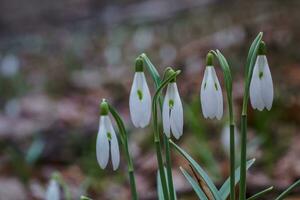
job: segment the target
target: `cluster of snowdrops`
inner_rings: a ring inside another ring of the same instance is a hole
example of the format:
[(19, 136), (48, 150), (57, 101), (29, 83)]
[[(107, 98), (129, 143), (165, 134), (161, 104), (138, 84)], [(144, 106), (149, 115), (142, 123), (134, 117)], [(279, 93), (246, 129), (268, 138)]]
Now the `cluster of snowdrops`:
[[(263, 34), (259, 33), (250, 46), (245, 66), (245, 75), (244, 94), (241, 117), (240, 166), (236, 168), (235, 131), (235, 122), (232, 97), (232, 78), (229, 64), (223, 54), (218, 50), (209, 51), (206, 58), (206, 65), (200, 90), (200, 100), (202, 112), (205, 118), (221, 120), (223, 113), (223, 93), (214, 66), (214, 60), (217, 60), (223, 72), (228, 108), (230, 134), (230, 176), (218, 190), (212, 180), (199, 164), (185, 151), (172, 141), (173, 137), (178, 140), (182, 136), (184, 123), (183, 114), (183, 107), (176, 82), (180, 71), (168, 67), (161, 77), (149, 58), (144, 54), (139, 55), (135, 62), (135, 72), (129, 98), (130, 117), (135, 128), (145, 128), (152, 121), (158, 169), (157, 178), (157, 194), (159, 200), (174, 200), (178, 198), (173, 183), (171, 158), (170, 153), (172, 147), (185, 158), (192, 168), (193, 174), (180, 167), (183, 174), (192, 187), (199, 199), (204, 200), (216, 199), (214, 200), (238, 199), (242, 200), (249, 199), (258, 199), (266, 193), (272, 190), (272, 186), (250, 197), (246, 197), (246, 173), (249, 167), (254, 163), (255, 159), (247, 160), (247, 109), (249, 98), (252, 108), (262, 111), (265, 107), (268, 111), (272, 107), (274, 92), (272, 78), (266, 55), (266, 46), (262, 39)], [(123, 120), (111, 104), (104, 99), (100, 104), (100, 121), (96, 144), (96, 154), (99, 165), (103, 170), (107, 167), (110, 157), (113, 170), (117, 170), (120, 162), (119, 142), (123, 147), (128, 167), (128, 174), (131, 192), (131, 198), (135, 200), (139, 198), (135, 183), (134, 166), (128, 144), (128, 135)], [(46, 195), (46, 200), (59, 200), (61, 196), (58, 179), (56, 175), (50, 182)], [(155, 94), (151, 95), (144, 72), (149, 71), (155, 86)], [(299, 185), (300, 181), (297, 181), (275, 199), (281, 200), (294, 188)], [(118, 137), (112, 122), (111, 117), (115, 120), (118, 130)], [(160, 127), (159, 119), (162, 119), (162, 127)], [(90, 199), (84, 195), (80, 199)], [(239, 182), (238, 193), (235, 187)], [(162, 94), (166, 87), (165, 95)]]

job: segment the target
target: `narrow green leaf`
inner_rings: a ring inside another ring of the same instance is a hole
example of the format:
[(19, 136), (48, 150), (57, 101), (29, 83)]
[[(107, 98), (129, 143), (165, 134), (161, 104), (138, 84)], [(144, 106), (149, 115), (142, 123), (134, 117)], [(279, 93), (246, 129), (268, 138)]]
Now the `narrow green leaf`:
[[(157, 187), (158, 199), (160, 200), (164, 200), (164, 198), (162, 186), (160, 175), (159, 170), (157, 172)], [(175, 195), (175, 200), (177, 200), (176, 191), (174, 191)], [(167, 173), (167, 170), (165, 166), (164, 169), (165, 173)], [(167, 186), (169, 184), (168, 181), (168, 179), (166, 179)]]
[(300, 179), (297, 181), (289, 187), (274, 200), (280, 200), (284, 199), (287, 195), (287, 194), (291, 192), (291, 190), (292, 190), (296, 187), (300, 185)]
[(193, 188), (195, 192), (199, 198), (201, 200), (208, 200), (208, 199), (203, 191), (199, 186), (198, 184), (186, 170), (181, 167), (180, 168), (180, 169), (185, 177)]
[(197, 172), (203, 179), (212, 193), (215, 199), (218, 200), (222, 200), (221, 196), (220, 196), (219, 192), (211, 179), (198, 163), (187, 153), (181, 148), (177, 145), (171, 140), (169, 140), (171, 145), (188, 161), (193, 167)]
[(259, 192), (256, 194), (246, 199), (249, 200), (253, 200), (257, 199), (266, 193), (272, 190), (273, 188), (273, 186), (272, 186), (268, 188), (267, 188), (264, 190), (260, 192)]
[(221, 66), (224, 72), (225, 81), (226, 81), (227, 92), (231, 94), (232, 90), (232, 80), (231, 71), (228, 63), (226, 59), (223, 55), (218, 49), (217, 51), (217, 57), (219, 60)]
[(249, 50), (246, 62), (246, 75), (248, 76), (249, 73), (252, 72), (252, 69), (256, 58), (257, 52), (257, 50), (261, 41), (263, 34), (261, 31), (256, 37), (252, 43)]
[(246, 67), (245, 71), (246, 73), (245, 84), (244, 95), (242, 113), (244, 113), (245, 115), (247, 108), (247, 104), (249, 97), (249, 92), (250, 84), (254, 67), (254, 65), (256, 61), (257, 54), (260, 43), (262, 39), (263, 34), (264, 33), (260, 32), (252, 43), (249, 50), (246, 63)]
[[(226, 200), (230, 193), (230, 177), (227, 178), (227, 179), (221, 187), (219, 191), (219, 193), (223, 200)], [(235, 171), (235, 184), (237, 184), (239, 182), (240, 178), (240, 167), (238, 167)], [(247, 170), (254, 164), (255, 160), (256, 159), (252, 159), (248, 161), (247, 162)]]

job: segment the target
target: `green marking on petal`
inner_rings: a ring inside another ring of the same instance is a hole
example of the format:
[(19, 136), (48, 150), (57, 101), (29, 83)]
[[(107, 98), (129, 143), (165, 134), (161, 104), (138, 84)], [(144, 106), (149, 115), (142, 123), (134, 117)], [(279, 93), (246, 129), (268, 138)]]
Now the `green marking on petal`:
[(259, 79), (262, 79), (263, 75), (263, 72), (259, 72)]
[(107, 132), (107, 138), (110, 142), (112, 138), (112, 136), (110, 132), (109, 132)]
[(142, 100), (143, 99), (143, 95), (142, 91), (138, 89), (137, 92), (137, 93), (139, 100)]
[(170, 100), (169, 101), (169, 108), (171, 108), (172, 109), (174, 105), (174, 101), (172, 99)]
[(216, 81), (214, 84), (216, 90), (218, 91), (218, 87)]
[(204, 85), (204, 89), (206, 89), (206, 85), (207, 85), (205, 81)]

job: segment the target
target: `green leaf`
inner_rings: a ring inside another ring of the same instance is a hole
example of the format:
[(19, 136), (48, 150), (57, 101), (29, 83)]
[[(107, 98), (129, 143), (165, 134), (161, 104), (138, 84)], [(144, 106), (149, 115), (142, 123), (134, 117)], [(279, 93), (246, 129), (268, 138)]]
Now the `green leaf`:
[(158, 199), (160, 200), (164, 200), (164, 196), (162, 187), (160, 175), (158, 170), (157, 172), (157, 191)]
[(254, 40), (251, 45), (249, 50), (246, 63), (246, 66), (245, 73), (246, 71), (245, 86), (244, 92), (243, 107), (242, 111), (244, 115), (247, 111), (247, 104), (249, 96), (249, 92), (250, 84), (254, 67), (255, 61), (256, 63), (257, 54), (260, 43), (262, 39), (263, 34), (261, 31)]
[[(162, 186), (160, 175), (159, 170), (157, 172), (157, 187), (158, 199), (160, 200), (164, 200), (164, 196)], [(167, 173), (165, 166), (164, 169), (165, 173)], [(168, 186), (168, 179), (166, 179), (166, 182)], [(177, 200), (176, 194), (175, 196), (175, 200)]]
[(246, 62), (246, 75), (252, 74), (253, 68), (256, 60), (257, 52), (259, 45), (262, 39), (263, 34), (261, 31), (256, 37), (252, 43), (249, 50)]
[[(230, 193), (230, 176), (224, 183), (221, 187), (219, 191), (219, 193), (221, 196), (223, 200), (226, 200)], [(237, 184), (239, 182), (240, 178), (240, 167), (238, 167), (235, 171), (235, 184)], [(248, 161), (247, 162), (247, 170), (254, 164), (255, 160), (256, 159), (252, 159)]]
[(225, 84), (227, 92), (228, 93), (231, 95), (232, 91), (232, 82), (231, 71), (228, 63), (226, 59), (223, 55), (218, 49), (216, 52), (214, 51), (211, 52), (218, 58), (219, 62), (224, 74)]
[(199, 186), (198, 184), (186, 170), (181, 167), (180, 168), (180, 169), (185, 177), (193, 188), (200, 200), (208, 200), (208, 199), (203, 191)]
[(152, 63), (145, 53), (142, 53), (140, 56), (143, 60), (146, 65), (147, 68), (151, 75), (152, 79), (153, 79), (157, 89), (161, 82), (160, 76), (157, 70)]
[(260, 192), (259, 192), (256, 194), (246, 199), (249, 200), (254, 200), (260, 197), (266, 193), (272, 190), (273, 188), (273, 186), (272, 186), (268, 188)]
[(187, 153), (181, 148), (177, 145), (171, 140), (169, 140), (171, 145), (188, 161), (193, 167), (197, 172), (203, 179), (212, 193), (214, 197), (216, 200), (220, 200), (222, 199), (219, 193), (219, 192), (211, 179), (198, 163)]
[(274, 200), (280, 200), (284, 199), (289, 192), (291, 192), (291, 190), (292, 190), (296, 187), (300, 185), (300, 179), (297, 181), (289, 187)]

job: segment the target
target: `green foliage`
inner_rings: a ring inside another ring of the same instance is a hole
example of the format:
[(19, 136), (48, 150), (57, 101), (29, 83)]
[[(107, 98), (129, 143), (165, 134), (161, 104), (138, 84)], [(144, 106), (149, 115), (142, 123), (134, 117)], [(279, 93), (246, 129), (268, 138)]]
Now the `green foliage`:
[(199, 199), (204, 200), (208, 200), (208, 199), (203, 191), (199, 186), (198, 184), (193, 178), (186, 170), (181, 167), (180, 168), (180, 169), (185, 177), (189, 182), (193, 188)]
[(249, 200), (254, 200), (259, 198), (265, 194), (266, 193), (272, 190), (273, 190), (273, 186), (272, 186), (268, 188), (260, 192), (259, 192), (252, 196), (246, 199)]

